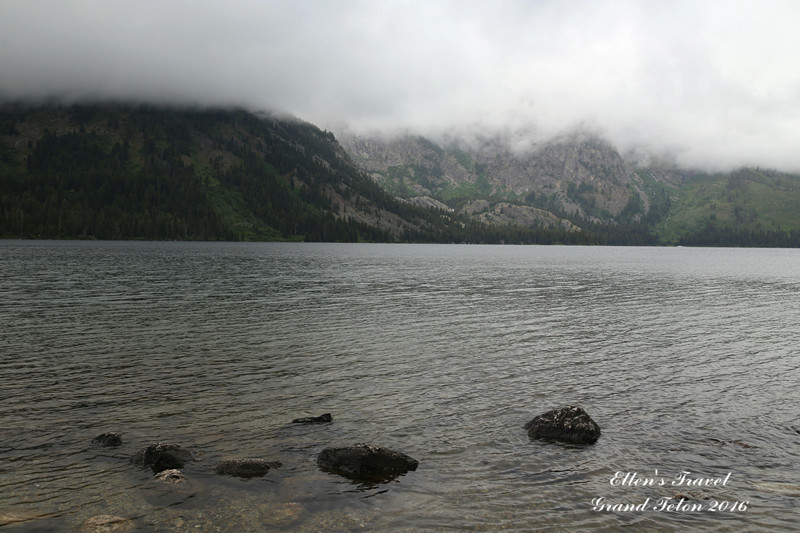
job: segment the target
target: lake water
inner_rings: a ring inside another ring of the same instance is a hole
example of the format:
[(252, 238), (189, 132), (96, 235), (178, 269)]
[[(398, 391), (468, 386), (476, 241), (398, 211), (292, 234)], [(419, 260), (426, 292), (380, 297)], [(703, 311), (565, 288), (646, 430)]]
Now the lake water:
[[(71, 242), (1, 241), (0, 260), (0, 528), (10, 531), (593, 531), (777, 531), (795, 528), (800, 518), (800, 250), (344, 244)], [(419, 468), (386, 484), (360, 484), (318, 470), (315, 457), (324, 447), (369, 442), (402, 451), (419, 461)], [(547, 410), (572, 404), (584, 407), (603, 429), (598, 443), (582, 447), (529, 440), (522, 425)], [(135, 451), (158, 440), (191, 449), (197, 460), (185, 467), (186, 483), (175, 487), (154, 482), (151, 472), (128, 462)], [(219, 459), (240, 456), (282, 461), (283, 467), (248, 481), (213, 474)], [(680, 471), (695, 477), (727, 479), (724, 486), (671, 486)], [(122, 433), (124, 444), (116, 449), (92, 446), (91, 438), (107, 430)], [(332, 412), (333, 424), (292, 426), (291, 419)], [(647, 486), (611, 482), (629, 472), (655, 481)], [(106, 528), (87, 525), (98, 514), (126, 519)], [(639, 504), (644, 510), (597, 510), (604, 504)], [(656, 510), (664, 503), (675, 504), (685, 497), (683, 508)]]

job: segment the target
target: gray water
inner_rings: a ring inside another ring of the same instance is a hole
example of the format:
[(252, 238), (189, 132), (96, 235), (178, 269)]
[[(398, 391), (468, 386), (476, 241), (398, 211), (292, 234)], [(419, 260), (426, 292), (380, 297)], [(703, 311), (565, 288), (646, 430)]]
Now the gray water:
[[(142, 243), (4, 241), (0, 251), (0, 529), (12, 531), (111, 531), (86, 524), (99, 515), (118, 516), (117, 531), (551, 531), (686, 531), (778, 531), (796, 527), (800, 494), (800, 387), (800, 250), (419, 245)], [(386, 484), (361, 484), (318, 470), (315, 457), (324, 447), (367, 442), (399, 450), (419, 460), (419, 468)], [(529, 440), (522, 425), (547, 410), (572, 404), (584, 407), (603, 429), (597, 444), (582, 447)], [(197, 460), (185, 467), (186, 483), (175, 487), (154, 482), (151, 472), (128, 462), (137, 450), (155, 441), (173, 442), (191, 450)], [(283, 467), (251, 480), (217, 476), (212, 470), (219, 459), (240, 456), (282, 461)], [(725, 486), (671, 486), (682, 470), (703, 478), (728, 477)], [(665, 484), (623, 486), (611, 484), (617, 472), (633, 472)], [(93, 446), (90, 439), (105, 431), (121, 432), (125, 443), (117, 449)], [(329, 412), (334, 423), (311, 426), (291, 425), (291, 419)], [(683, 499), (696, 510), (655, 511), (661, 498)], [(644, 510), (596, 510), (600, 496), (609, 504), (647, 504)]]

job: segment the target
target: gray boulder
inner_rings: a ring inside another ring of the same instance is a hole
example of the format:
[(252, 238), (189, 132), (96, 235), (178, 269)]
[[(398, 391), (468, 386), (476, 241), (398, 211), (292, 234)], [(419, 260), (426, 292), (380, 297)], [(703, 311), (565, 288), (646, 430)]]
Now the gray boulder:
[(315, 417), (307, 417), (299, 418), (292, 420), (292, 423), (297, 424), (314, 424), (327, 423), (332, 422), (332, 416), (330, 413), (326, 413)]
[(595, 422), (581, 407), (573, 406), (569, 406), (549, 411), (534, 418), (524, 426), (530, 438), (558, 441), (575, 444), (591, 444), (597, 441), (601, 433), (600, 427)]
[(418, 461), (402, 453), (383, 447), (360, 443), (353, 446), (326, 448), (318, 455), (317, 464), (321, 470), (338, 474), (351, 479), (377, 482), (390, 480), (409, 471), (417, 470)]
[(220, 461), (217, 465), (214, 471), (219, 475), (227, 475), (245, 478), (263, 476), (272, 468), (278, 468), (283, 465), (277, 461), (269, 461), (262, 459), (233, 458)]
[(156, 473), (170, 469), (179, 469), (183, 468), (185, 464), (193, 459), (192, 454), (178, 445), (159, 442), (146, 447), (137, 452), (131, 459), (132, 463), (142, 466), (149, 466)]

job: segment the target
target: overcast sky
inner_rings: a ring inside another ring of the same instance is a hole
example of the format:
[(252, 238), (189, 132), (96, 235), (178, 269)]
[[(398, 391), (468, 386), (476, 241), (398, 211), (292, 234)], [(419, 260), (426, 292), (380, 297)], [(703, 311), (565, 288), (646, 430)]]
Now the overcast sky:
[(561, 0), (364, 0), (0, 0), (0, 98), (59, 96), (69, 98), (113, 97), (200, 104), (230, 104), (284, 111), (328, 129), (339, 130), (346, 124), (355, 130), (408, 128), (428, 135), (460, 128), (505, 129), (543, 138), (581, 127), (601, 132), (621, 149), (641, 147), (670, 152), (683, 164), (714, 166), (758, 165), (800, 171), (800, 1)]

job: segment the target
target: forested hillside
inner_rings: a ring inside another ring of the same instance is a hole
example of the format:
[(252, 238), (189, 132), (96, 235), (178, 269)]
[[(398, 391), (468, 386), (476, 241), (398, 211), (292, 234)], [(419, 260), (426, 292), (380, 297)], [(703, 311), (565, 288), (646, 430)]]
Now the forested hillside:
[(745, 168), (726, 174), (710, 174), (697, 176), (675, 191), (668, 214), (660, 220), (655, 229), (664, 241), (701, 246), (800, 246), (800, 176), (769, 170)]
[(307, 124), (263, 118), (239, 111), (166, 110), (148, 107), (78, 106), (69, 108), (15, 109), (3, 113), (2, 131), (7, 135), (2, 147), (3, 181), (3, 232), (4, 236), (117, 239), (284, 239), (299, 236), (310, 239), (387, 238), (386, 231), (353, 221), (337, 220), (328, 210), (330, 203), (316, 184), (324, 180), (341, 186), (355, 196), (363, 186), (357, 172), (333, 167), (342, 156), (332, 153), (330, 136)]
[(121, 239), (368, 241), (479, 242), (603, 242), (601, 237), (590, 232), (485, 224), (445, 211), (422, 208), (386, 193), (354, 165), (331, 133), (299, 120), (255, 114), (241, 110), (170, 109), (141, 105), (104, 104), (62, 107), (5, 105), (0, 116), (0, 236), (8, 238), (76, 238)]

